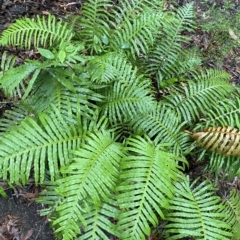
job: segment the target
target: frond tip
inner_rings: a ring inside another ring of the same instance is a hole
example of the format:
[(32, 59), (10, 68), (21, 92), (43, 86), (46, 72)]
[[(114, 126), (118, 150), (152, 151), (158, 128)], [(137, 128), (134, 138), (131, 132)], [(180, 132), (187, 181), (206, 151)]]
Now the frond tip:
[(211, 127), (207, 129), (194, 133), (189, 132), (193, 139), (195, 139), (197, 143), (198, 143), (204, 148), (210, 151), (215, 151), (226, 156), (240, 156), (240, 132), (238, 129), (228, 126), (224, 127), (217, 127), (215, 128)]
[(188, 177), (186, 180), (182, 179), (175, 184), (176, 191), (175, 196), (170, 203), (169, 213), (167, 214), (166, 219), (170, 222), (165, 226), (166, 230), (167, 239), (170, 240), (181, 239), (185, 237), (194, 237), (194, 239), (209, 240), (217, 239), (226, 240), (231, 239), (232, 233), (228, 231), (230, 230), (230, 225), (224, 221), (227, 216), (222, 203), (220, 197), (214, 195), (215, 190), (211, 183), (204, 181), (200, 185), (196, 186), (196, 181), (191, 184), (190, 185)]

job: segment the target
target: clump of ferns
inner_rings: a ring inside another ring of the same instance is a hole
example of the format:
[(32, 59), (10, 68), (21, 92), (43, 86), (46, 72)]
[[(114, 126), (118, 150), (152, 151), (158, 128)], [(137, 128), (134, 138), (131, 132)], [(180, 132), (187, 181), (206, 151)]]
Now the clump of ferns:
[[(1, 122), (0, 161), (0, 177), (11, 184), (25, 185), (32, 171), (36, 184), (41, 184), (46, 188), (39, 201), (50, 206), (42, 211), (42, 215), (49, 215), (56, 234), (61, 239), (67, 240), (74, 239), (109, 239), (110, 234), (122, 239), (145, 239), (162, 220), (167, 221), (164, 232), (167, 239), (179, 239), (190, 236), (200, 239), (228, 239), (233, 235), (232, 230), (237, 220), (237, 213), (228, 219), (221, 200), (215, 193), (215, 188), (207, 180), (199, 185), (190, 182), (183, 172), (187, 165), (186, 155), (191, 153), (191, 136), (196, 138), (200, 145), (209, 150), (220, 151), (219, 155), (223, 156), (225, 152), (235, 146), (237, 142), (223, 144), (225, 138), (234, 135), (235, 130), (231, 128), (234, 114), (231, 109), (237, 106), (238, 102), (221, 106), (220, 101), (226, 101), (235, 89), (228, 81), (228, 74), (218, 70), (196, 71), (196, 67), (200, 64), (199, 58), (194, 57), (182, 48), (182, 43), (189, 40), (182, 35), (182, 31), (194, 29), (193, 7), (190, 3), (173, 14), (163, 10), (163, 2), (142, 0), (131, 1), (123, 0), (119, 6), (115, 6), (109, 0), (89, 0), (83, 5), (82, 16), (64, 21), (50, 15), (45, 18), (21, 19), (5, 30), (0, 38), (0, 45), (12, 45), (27, 48), (36, 48), (43, 60), (28, 60), (21, 66), (13, 67), (14, 60), (6, 57), (2, 59), (0, 84), (6, 95), (19, 100), (11, 110), (6, 112)], [(166, 95), (158, 102), (154, 97), (156, 92), (167, 89)], [(214, 120), (219, 126), (207, 125), (198, 120), (203, 116), (206, 121)], [(234, 195), (233, 206), (237, 206), (238, 198)], [(152, 79), (156, 79), (156, 87), (152, 86)]]

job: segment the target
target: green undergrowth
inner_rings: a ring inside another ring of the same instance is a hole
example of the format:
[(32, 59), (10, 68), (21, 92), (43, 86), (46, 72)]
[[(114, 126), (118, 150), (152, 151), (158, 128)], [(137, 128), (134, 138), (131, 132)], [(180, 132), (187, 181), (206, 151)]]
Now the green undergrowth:
[[(30, 176), (34, 178), (35, 183), (44, 189), (37, 201), (47, 207), (40, 214), (48, 216), (57, 238), (65, 240), (80, 239), (107, 239), (138, 240), (145, 239), (149, 236), (161, 239), (182, 239), (188, 237), (195, 239), (239, 239), (238, 229), (240, 213), (238, 190), (232, 190), (224, 199), (217, 195), (217, 186), (208, 179), (191, 179), (187, 174), (189, 166), (188, 159), (201, 159), (208, 163), (208, 170), (218, 178), (224, 174), (230, 178), (239, 175), (240, 135), (239, 108), (240, 110), (239, 89), (228, 82), (229, 76), (226, 72), (216, 69), (204, 69), (201, 63), (202, 59), (194, 50), (184, 48), (191, 40), (188, 33), (194, 31), (196, 27), (195, 13), (193, 4), (189, 4), (173, 10), (166, 7), (166, 2), (157, 0), (123, 0), (117, 5), (109, 0), (88, 0), (83, 5), (80, 15), (57, 19), (52, 14), (45, 17), (38, 16), (34, 19), (24, 18), (18, 20), (7, 28), (0, 37), (0, 46), (15, 46), (25, 50), (33, 49), (38, 52), (38, 60), (26, 59), (23, 65), (16, 66), (16, 57), (4, 52), (1, 59), (0, 84), (5, 95), (13, 104), (12, 108), (4, 112), (0, 126), (0, 178), (11, 186), (18, 185), (23, 186), (27, 184)], [(2, 188), (0, 194), (5, 194)]]

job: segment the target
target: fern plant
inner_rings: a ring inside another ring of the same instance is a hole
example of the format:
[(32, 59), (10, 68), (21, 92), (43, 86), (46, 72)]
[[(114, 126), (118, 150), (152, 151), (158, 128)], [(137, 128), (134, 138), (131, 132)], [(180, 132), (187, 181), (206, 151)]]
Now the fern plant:
[[(238, 146), (238, 96), (237, 89), (228, 83), (228, 74), (219, 70), (199, 70), (200, 59), (193, 56), (182, 46), (190, 40), (182, 34), (194, 30), (194, 13), (192, 4), (188, 4), (176, 11), (166, 10), (164, 1), (134, 0), (124, 0), (116, 6), (111, 0), (90, 0), (84, 3), (81, 16), (70, 16), (59, 21), (53, 16), (20, 19), (3, 32), (0, 38), (0, 45), (12, 45), (28, 49), (33, 48), (39, 52), (39, 60), (26, 60), (24, 65), (15, 66), (15, 58), (4, 53), (1, 62), (0, 85), (6, 96), (14, 102), (12, 108), (4, 113), (0, 126), (1, 133), (0, 146), (0, 178), (12, 185), (25, 185), (32, 173), (36, 184), (45, 187), (38, 201), (48, 205), (40, 214), (49, 216), (57, 238), (65, 240), (78, 239), (110, 239), (111, 235), (119, 239), (144, 239), (152, 234), (151, 230), (162, 224), (162, 232), (166, 239), (180, 239), (184, 237), (195, 237), (199, 239), (230, 239), (235, 232), (235, 226), (238, 220), (238, 201), (237, 194), (231, 196), (232, 208), (227, 206), (215, 193), (212, 185), (206, 181), (201, 183), (195, 182), (191, 184), (185, 173), (188, 166), (188, 156), (197, 157), (200, 149), (216, 172), (221, 170), (223, 161), (227, 161), (229, 157), (226, 150)], [(235, 165), (231, 170), (231, 174), (238, 174), (239, 168)], [(191, 137), (195, 137), (202, 145), (198, 147)], [(214, 131), (220, 129), (221, 133)]]

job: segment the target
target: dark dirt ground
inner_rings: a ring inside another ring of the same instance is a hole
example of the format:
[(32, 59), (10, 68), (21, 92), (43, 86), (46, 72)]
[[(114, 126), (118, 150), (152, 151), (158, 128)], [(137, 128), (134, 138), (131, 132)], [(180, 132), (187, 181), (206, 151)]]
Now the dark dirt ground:
[[(8, 198), (0, 197), (0, 236), (0, 240), (55, 240), (52, 229), (49, 227), (49, 223), (47, 217), (40, 217), (39, 211), (44, 207), (34, 202), (34, 200), (37, 195), (38, 189), (34, 186), (30, 185), (23, 189), (18, 188), (14, 191), (9, 189), (7, 190)], [(3, 0), (3, 5), (1, 6), (2, 1), (0, 0), (0, 33), (18, 18), (25, 16), (29, 17), (33, 17), (38, 14), (42, 15), (53, 14), (59, 17), (62, 17), (67, 14), (75, 14), (80, 12), (83, 0), (61, 0), (57, 1), (43, 0)], [(232, 76), (230, 80), (233, 84), (240, 85), (240, 48), (233, 49), (224, 57), (220, 67), (229, 73)], [(192, 44), (198, 47), (203, 53), (209, 44), (212, 44), (209, 35), (197, 27), (197, 31), (191, 36), (193, 40)], [(223, 6), (223, 0), (211, 1), (213, 0), (195, 0), (195, 4), (198, 17), (208, 10), (214, 2), (220, 6)], [(237, 177), (231, 181), (219, 181), (219, 194), (223, 196), (228, 193), (230, 188), (235, 187), (240, 189), (240, 182)], [(12, 48), (7, 50), (11, 53), (18, 56), (18, 64), (22, 63), (26, 57), (35, 57), (33, 52), (27, 52)], [(193, 178), (200, 175), (204, 178), (202, 171), (204, 163), (199, 164), (193, 163), (188, 173)], [(0, 91), (0, 115), (9, 107)], [(233, 14), (240, 10), (240, 1), (236, 0), (232, 0), (233, 8)], [(205, 63), (208, 67), (219, 67), (216, 62), (210, 60)], [(182, 4), (193, 1), (186, 0), (184, 1), (168, 1), (172, 4), (177, 2)], [(2, 54), (5, 49), (0, 47), (0, 60)], [(1, 235), (5, 231), (6, 236)], [(0, 185), (3, 184), (0, 180)]]

